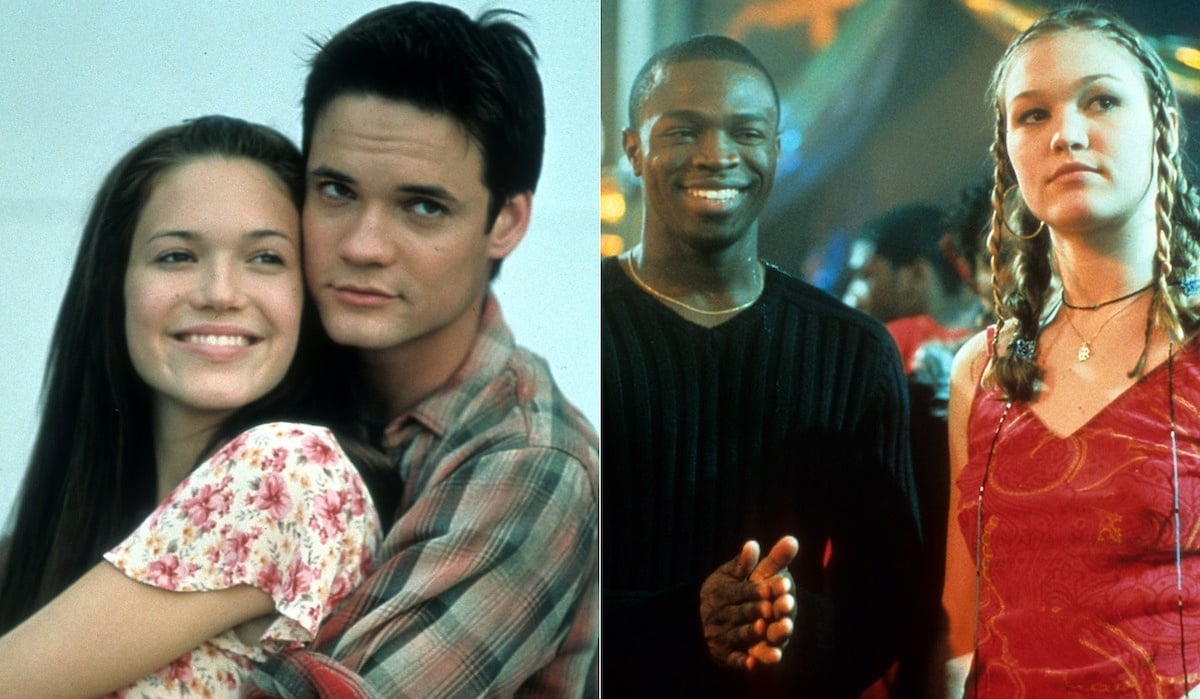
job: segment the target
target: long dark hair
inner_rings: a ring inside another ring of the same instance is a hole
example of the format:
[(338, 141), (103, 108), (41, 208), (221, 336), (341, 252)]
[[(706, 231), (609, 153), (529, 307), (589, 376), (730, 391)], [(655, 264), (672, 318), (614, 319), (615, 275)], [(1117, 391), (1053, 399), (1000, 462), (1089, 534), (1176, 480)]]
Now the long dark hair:
[[(156, 475), (148, 389), (132, 368), (126, 341), (123, 285), (134, 229), (155, 184), (169, 170), (204, 157), (248, 159), (265, 167), (284, 184), (297, 207), (301, 206), (304, 189), (303, 159), (291, 141), (273, 129), (230, 117), (207, 116), (156, 131), (138, 144), (109, 172), (92, 205), (53, 334), (43, 383), (41, 421), (22, 487), (9, 555), (0, 586), (0, 634), (13, 627), (95, 565), (102, 555), (136, 527), (156, 504)], [(265, 396), (239, 409), (221, 425), (209, 448), (215, 447), (247, 428), (264, 421), (290, 419), (322, 423), (341, 429), (351, 425), (349, 396), (339, 387), (348, 385), (315, 370), (317, 365), (346, 366), (332, 355), (338, 351), (324, 336), (306, 293), (298, 352), (283, 381)]]

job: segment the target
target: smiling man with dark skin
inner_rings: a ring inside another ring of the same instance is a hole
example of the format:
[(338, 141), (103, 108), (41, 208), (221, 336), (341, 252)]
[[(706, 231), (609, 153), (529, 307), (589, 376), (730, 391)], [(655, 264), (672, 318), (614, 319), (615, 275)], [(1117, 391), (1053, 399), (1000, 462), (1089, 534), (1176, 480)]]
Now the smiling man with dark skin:
[(634, 171), (643, 180), (647, 201), (643, 241), (622, 259), (647, 285), (679, 303), (673, 306), (694, 322), (712, 326), (729, 317), (724, 311), (756, 299), (763, 272), (757, 257), (757, 218), (771, 189), (779, 147), (777, 128), (778, 110), (763, 74), (731, 61), (691, 61), (662, 66), (658, 82), (641, 108), (646, 117), (638, 128), (624, 133), (624, 147)]
[[(880, 324), (757, 258), (758, 219), (772, 188), (779, 151), (779, 99), (763, 65), (743, 46), (726, 37), (702, 36), (665, 48), (645, 65), (632, 86), (624, 150), (646, 193), (641, 244), (602, 265), (603, 444), (605, 473), (602, 562), (602, 686), (614, 696), (851, 696), (880, 676), (898, 657), (915, 575), (911, 565), (920, 541), (908, 445), (904, 378), (894, 345)], [(774, 543), (760, 561), (759, 540)]]

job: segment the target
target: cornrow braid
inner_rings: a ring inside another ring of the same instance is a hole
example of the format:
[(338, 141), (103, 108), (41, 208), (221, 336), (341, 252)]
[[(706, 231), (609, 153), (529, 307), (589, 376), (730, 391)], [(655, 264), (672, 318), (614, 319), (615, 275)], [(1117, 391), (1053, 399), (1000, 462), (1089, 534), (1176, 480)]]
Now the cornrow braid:
[(1189, 295), (1183, 281), (1191, 282), (1200, 278), (1200, 242), (1196, 239), (1200, 230), (1200, 197), (1193, 186), (1180, 175), (1180, 184), (1173, 193), (1175, 197), (1172, 219), (1174, 225), (1171, 251), (1175, 281), (1170, 290), (1176, 309), (1183, 339), (1188, 339), (1200, 332), (1200, 294)]
[(1097, 25), (1097, 30), (1119, 43), (1142, 65), (1150, 98), (1154, 124), (1154, 170), (1156, 182), (1155, 218), (1156, 244), (1152, 282), (1154, 289), (1145, 329), (1143, 347), (1136, 364), (1129, 374), (1131, 378), (1140, 377), (1144, 372), (1153, 330), (1157, 326), (1166, 331), (1173, 341), (1179, 342), (1185, 339), (1184, 325), (1173, 288), (1178, 286), (1176, 266), (1185, 271), (1193, 267), (1196, 259), (1194, 243), (1187, 245), (1190, 235), (1186, 227), (1176, 225), (1174, 211), (1177, 199), (1176, 192), (1187, 183), (1181, 178), (1179, 158), (1171, 113), (1178, 113), (1178, 105), (1168, 77), (1162, 67), (1136, 39), (1113, 22)]
[[(1153, 330), (1156, 325), (1168, 331), (1173, 341), (1182, 341), (1182, 328), (1170, 289), (1173, 269), (1172, 242), (1173, 225), (1171, 215), (1175, 200), (1174, 189), (1177, 185), (1178, 175), (1169, 158), (1164, 156), (1163, 150), (1169, 143), (1164, 136), (1165, 126), (1156, 118), (1155, 156), (1156, 196), (1155, 216), (1156, 242), (1153, 278), (1154, 290), (1145, 328), (1143, 348), (1135, 366), (1130, 373), (1130, 377), (1140, 377), (1144, 371)], [(1160, 99), (1156, 98), (1155, 113), (1163, 112)]]
[[(1034, 344), (1037, 340), (1053, 276), (1050, 264), (1050, 240), (1048, 234), (1042, 233), (1029, 238), (1012, 236), (1013, 255), (1007, 275), (1001, 265), (1004, 233), (1016, 218), (1020, 236), (1029, 236), (1042, 224), (1023, 208), (1010, 218), (1004, 210), (1005, 192), (1016, 183), (1015, 174), (1010, 170), (1009, 159), (1003, 137), (1003, 114), (997, 114), (996, 137), (993, 144), (993, 154), (996, 165), (994, 176), (992, 229), (987, 243), (992, 256), (993, 294), (999, 329), (993, 336), (992, 356), (996, 358), (983, 377), (988, 385), (999, 385), (1006, 398), (1012, 400), (1030, 400), (1035, 394), (1044, 374), (1042, 367), (1031, 357), (1017, 353), (1018, 340)], [(999, 352), (1002, 333), (1008, 341), (1004, 353)]]
[[(1000, 190), (995, 187), (992, 197), (993, 206), (992, 221), (986, 242), (989, 253), (992, 278), (992, 290), (993, 306), (997, 319), (997, 332), (993, 333), (991, 340), (991, 356), (999, 357), (1000, 328), (1004, 328), (1004, 322), (1008, 317), (1003, 299), (1007, 292), (1001, 283), (1002, 262), (1000, 258), (1001, 240)], [(999, 360), (987, 363), (982, 378), (984, 385), (991, 386), (996, 383), (995, 368)]]
[(1200, 324), (1200, 296), (1190, 298), (1182, 282), (1196, 278), (1200, 260), (1200, 243), (1196, 240), (1200, 231), (1200, 213), (1195, 190), (1183, 174), (1181, 150), (1182, 133), (1175, 130), (1171, 114), (1179, 114), (1174, 92), (1155, 93), (1156, 132), (1155, 157), (1158, 186), (1156, 206), (1156, 224), (1158, 228), (1158, 245), (1156, 263), (1161, 272), (1156, 293), (1163, 303), (1155, 308), (1155, 322), (1170, 334), (1174, 341), (1183, 342), (1195, 334)]

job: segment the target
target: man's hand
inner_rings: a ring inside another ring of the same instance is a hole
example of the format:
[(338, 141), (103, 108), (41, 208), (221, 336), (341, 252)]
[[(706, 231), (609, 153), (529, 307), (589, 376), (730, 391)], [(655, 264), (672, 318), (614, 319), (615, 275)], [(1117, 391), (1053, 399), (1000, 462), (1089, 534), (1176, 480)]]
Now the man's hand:
[(771, 664), (781, 661), (783, 649), (792, 635), (796, 605), (793, 593), (795, 585), (786, 567), (799, 552), (799, 543), (794, 537), (786, 536), (778, 540), (765, 559), (759, 560), (759, 544), (753, 540), (746, 542), (739, 556), (724, 564), (710, 575), (701, 587), (700, 610), (704, 634), (711, 655), (718, 662), (733, 667), (752, 669), (758, 664)]

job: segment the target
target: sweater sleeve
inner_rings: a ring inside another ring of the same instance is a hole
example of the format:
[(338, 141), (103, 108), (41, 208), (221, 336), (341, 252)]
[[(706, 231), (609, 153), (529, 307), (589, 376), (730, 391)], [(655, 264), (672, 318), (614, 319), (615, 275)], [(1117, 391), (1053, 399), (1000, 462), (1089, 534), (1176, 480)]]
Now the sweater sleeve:
[(903, 657), (913, 621), (923, 612), (916, 605), (918, 582), (921, 578), (921, 537), (918, 499), (910, 451), (908, 394), (903, 371), (895, 346), (880, 341), (873, 372), (874, 388), (865, 404), (857, 428), (857, 452), (834, 489), (840, 504), (834, 510), (831, 557), (829, 569), (837, 666), (835, 682), (842, 691), (858, 692), (886, 673), (891, 665)]

